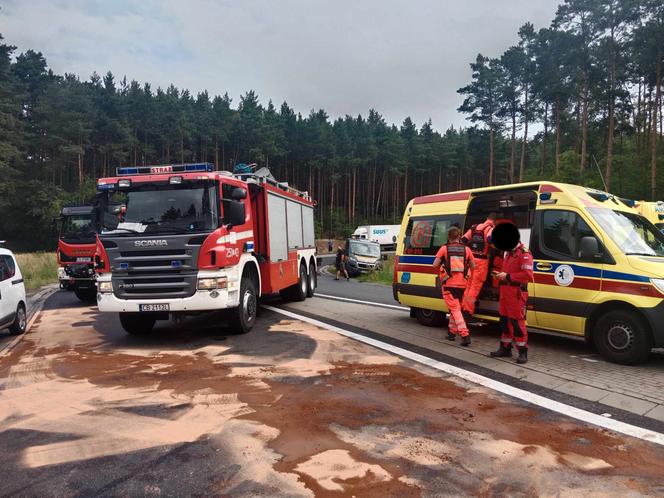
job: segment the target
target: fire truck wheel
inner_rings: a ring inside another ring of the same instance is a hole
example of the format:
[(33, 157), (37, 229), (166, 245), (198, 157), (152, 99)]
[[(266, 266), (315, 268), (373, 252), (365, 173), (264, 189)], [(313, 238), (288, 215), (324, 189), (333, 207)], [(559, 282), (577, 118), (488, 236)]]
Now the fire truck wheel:
[(26, 331), (27, 323), (26, 309), (23, 303), (20, 303), (17, 308), (15, 319), (13, 324), (9, 328), (10, 333), (13, 335), (21, 335)]
[(422, 325), (434, 327), (443, 325), (445, 322), (445, 314), (439, 311), (432, 310), (420, 308), (415, 308), (415, 316), (419, 323), (423, 324)]
[(317, 275), (315, 266), (313, 263), (309, 265), (308, 279), (307, 292), (307, 297), (313, 297), (315, 293), (315, 290), (317, 286)]
[(258, 301), (254, 282), (247, 276), (242, 277), (240, 291), (240, 302), (239, 307), (232, 311), (229, 319), (230, 325), (234, 330), (241, 334), (248, 333), (252, 328), (256, 321), (258, 306)]
[(597, 349), (603, 357), (612, 362), (627, 365), (633, 365), (645, 361), (649, 355), (652, 347), (652, 337), (643, 319), (635, 313), (627, 310), (615, 310), (607, 313), (598, 320), (594, 329), (594, 342)]
[(81, 289), (75, 288), (74, 292), (77, 298), (83, 302), (96, 302), (96, 288), (88, 289)]
[(145, 335), (150, 333), (155, 325), (156, 319), (152, 316), (148, 314), (126, 312), (119, 314), (120, 321), (123, 328), (129, 335)]

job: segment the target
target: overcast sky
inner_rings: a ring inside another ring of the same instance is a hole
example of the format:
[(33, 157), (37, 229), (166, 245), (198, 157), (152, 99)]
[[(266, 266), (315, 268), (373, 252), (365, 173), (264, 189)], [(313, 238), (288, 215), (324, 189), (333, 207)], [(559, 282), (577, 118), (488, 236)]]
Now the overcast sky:
[(538, 28), (549, 25), (559, 1), (553, 0), (208, 0), (169, 1), (87, 0), (0, 0), (0, 30), (6, 42), (18, 46), (18, 52), (31, 49), (43, 52), (50, 67), (57, 73), (71, 72), (86, 80), (94, 71), (102, 74), (111, 69), (118, 80), (124, 77), (150, 82), (156, 87), (171, 84), (196, 92), (206, 89), (213, 95), (228, 92), (236, 106), (240, 95), (253, 88), (265, 104), (270, 98), (278, 106), (285, 100), (297, 111), (306, 115), (312, 108), (324, 108), (332, 117), (365, 114), (373, 107), (391, 122), (399, 124), (408, 115), (419, 125), (430, 118), (439, 130), (468, 123), (456, 110), (462, 100), (455, 91), (470, 80), (469, 64), (479, 52), (494, 57), (516, 42), (518, 27), (529, 20)]

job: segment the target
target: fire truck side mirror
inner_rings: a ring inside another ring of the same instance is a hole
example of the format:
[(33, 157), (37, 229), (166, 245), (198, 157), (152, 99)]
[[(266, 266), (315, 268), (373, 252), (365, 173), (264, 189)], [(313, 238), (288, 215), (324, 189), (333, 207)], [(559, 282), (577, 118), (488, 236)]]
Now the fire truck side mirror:
[(246, 198), (247, 197), (247, 193), (245, 189), (240, 187), (236, 187), (232, 192), (232, 199), (237, 200), (242, 200)]
[(231, 201), (226, 204), (226, 214), (225, 219), (226, 223), (230, 226), (234, 226), (243, 225), (245, 222), (245, 206), (243, 202), (239, 201)]

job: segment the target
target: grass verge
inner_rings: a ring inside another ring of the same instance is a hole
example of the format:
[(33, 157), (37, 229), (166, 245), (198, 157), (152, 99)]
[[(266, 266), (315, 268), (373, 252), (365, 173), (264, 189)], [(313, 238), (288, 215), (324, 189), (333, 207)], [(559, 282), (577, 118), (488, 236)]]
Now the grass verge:
[(389, 254), (387, 260), (382, 262), (381, 268), (359, 276), (358, 280), (365, 282), (377, 283), (387, 285), (392, 285), (393, 281), (394, 261), (394, 254)]
[(25, 286), (27, 290), (35, 289), (47, 284), (53, 283), (58, 281), (57, 270), (58, 265), (54, 252), (36, 252), (34, 253), (24, 253), (15, 255), (24, 279)]

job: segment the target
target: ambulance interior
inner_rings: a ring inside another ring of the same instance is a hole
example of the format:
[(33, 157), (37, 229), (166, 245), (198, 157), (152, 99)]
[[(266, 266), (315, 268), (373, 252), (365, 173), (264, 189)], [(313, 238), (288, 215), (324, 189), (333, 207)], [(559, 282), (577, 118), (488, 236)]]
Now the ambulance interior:
[[(496, 213), (496, 221), (507, 220), (515, 223), (521, 234), (521, 240), (526, 247), (530, 247), (530, 238), (535, 216), (537, 197), (537, 191), (533, 189), (510, 189), (502, 191), (482, 192), (474, 194), (469, 204), (465, 223), (464, 232), (468, 230), (473, 226), (484, 222), (490, 213)], [(490, 276), (491, 267), (479, 297), (480, 301), (487, 300), (497, 301), (497, 284)], [(486, 308), (488, 303), (480, 303), (480, 308)]]

